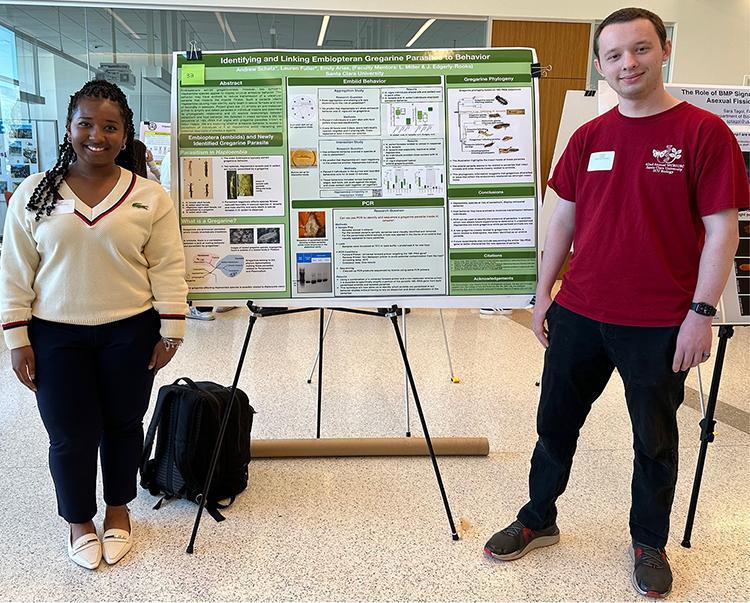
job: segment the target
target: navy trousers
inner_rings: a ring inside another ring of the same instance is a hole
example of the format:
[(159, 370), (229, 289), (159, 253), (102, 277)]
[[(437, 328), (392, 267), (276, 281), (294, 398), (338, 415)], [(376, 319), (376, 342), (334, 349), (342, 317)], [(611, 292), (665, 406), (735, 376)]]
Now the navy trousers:
[(670, 514), (674, 496), (678, 465), (678, 435), (676, 412), (683, 400), (686, 371), (674, 373), (671, 368), (679, 327), (628, 327), (593, 321), (553, 303), (547, 315), (550, 345), (546, 351), (537, 419), (538, 440), (533, 453), (529, 480), (530, 500), (519, 512), (518, 519), (527, 527), (538, 530), (554, 525), (557, 516), (556, 501), (566, 488), (580, 430), (594, 402), (601, 394), (616, 367), (623, 381), (634, 441), (634, 464), (631, 487), (630, 533), (636, 541), (654, 547), (665, 547), (668, 538)]
[(83, 523), (93, 518), (97, 512), (96, 497), (97, 453), (101, 459), (105, 503), (115, 506), (126, 504), (136, 497), (136, 479), (143, 443), (142, 421), (148, 406), (154, 375), (147, 367), (154, 348), (159, 339), (160, 320), (154, 309), (123, 320), (96, 326), (62, 324), (33, 318), (30, 327), (30, 338), (36, 361), (37, 402), (42, 419), (49, 436), (49, 464), (56, 491), (59, 515), (71, 523)]

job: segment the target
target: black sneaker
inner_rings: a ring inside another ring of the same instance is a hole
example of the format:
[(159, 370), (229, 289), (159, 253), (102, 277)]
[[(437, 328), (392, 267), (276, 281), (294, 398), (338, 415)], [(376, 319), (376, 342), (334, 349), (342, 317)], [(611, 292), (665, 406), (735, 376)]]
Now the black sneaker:
[(654, 598), (662, 598), (668, 595), (671, 590), (673, 579), (667, 556), (663, 548), (655, 548), (633, 541), (631, 551), (634, 562), (634, 569), (632, 575), (632, 584), (641, 595)]
[(484, 550), (485, 554), (495, 559), (507, 561), (517, 559), (534, 549), (559, 543), (559, 528), (555, 525), (537, 532), (526, 527), (517, 519), (506, 528), (494, 534), (486, 544)]

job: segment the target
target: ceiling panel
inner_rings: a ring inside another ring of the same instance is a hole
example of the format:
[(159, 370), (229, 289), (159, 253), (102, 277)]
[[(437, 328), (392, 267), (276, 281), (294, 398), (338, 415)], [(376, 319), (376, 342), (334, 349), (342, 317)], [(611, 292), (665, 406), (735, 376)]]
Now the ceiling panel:
[[(162, 47), (162, 40), (167, 40), (170, 52), (175, 37), (182, 45), (193, 39), (205, 50), (226, 50), (249, 48), (288, 48), (315, 49), (322, 17), (318, 15), (305, 15), (245, 13), (218, 13), (227, 22), (236, 42), (223, 30), (215, 13), (211, 11), (166, 11), (118, 8), (112, 10), (121, 22), (107, 8), (88, 8), (0, 5), (0, 19), (17, 29), (55, 48), (75, 56), (85, 55), (87, 41), (89, 51), (100, 55), (113, 52), (112, 27), (114, 21), (115, 44), (118, 54), (140, 54), (148, 51), (149, 24), (154, 34), (153, 46), (158, 52)], [(332, 16), (325, 39), (324, 49), (363, 48), (403, 48), (423, 23), (424, 19), (342, 16)], [(485, 39), (485, 21), (437, 20), (419, 40), (414, 47), (483, 46)], [(166, 15), (167, 31), (162, 32), (162, 12)]]

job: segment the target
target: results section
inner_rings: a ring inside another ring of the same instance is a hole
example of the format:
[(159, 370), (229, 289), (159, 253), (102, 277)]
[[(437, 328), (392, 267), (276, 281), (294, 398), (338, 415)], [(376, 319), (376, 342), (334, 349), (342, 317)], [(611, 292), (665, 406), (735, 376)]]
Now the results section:
[[(289, 78), (287, 83), (290, 160), (290, 197), (297, 226), (296, 237), (292, 237), (297, 279), (292, 284), (294, 296), (363, 297), (383, 297), (447, 294), (445, 194), (444, 85), (442, 76), (401, 77)], [(317, 262), (327, 261), (332, 278), (324, 284), (307, 282), (309, 253), (318, 252)]]

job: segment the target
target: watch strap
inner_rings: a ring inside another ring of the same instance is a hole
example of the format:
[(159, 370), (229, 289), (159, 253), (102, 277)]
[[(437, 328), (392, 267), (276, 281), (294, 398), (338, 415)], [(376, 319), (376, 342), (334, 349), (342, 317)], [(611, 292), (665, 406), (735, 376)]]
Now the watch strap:
[(703, 302), (691, 302), (690, 309), (700, 315), (713, 317), (717, 314), (717, 309), (713, 306), (707, 303)]

